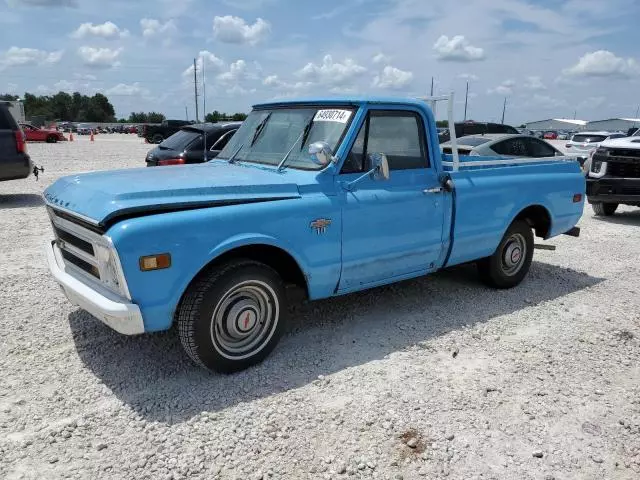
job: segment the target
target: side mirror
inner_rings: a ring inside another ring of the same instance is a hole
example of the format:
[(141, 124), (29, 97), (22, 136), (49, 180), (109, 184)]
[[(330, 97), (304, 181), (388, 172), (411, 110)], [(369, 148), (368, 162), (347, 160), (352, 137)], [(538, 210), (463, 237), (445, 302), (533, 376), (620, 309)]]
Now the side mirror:
[(373, 181), (379, 181), (388, 180), (390, 177), (388, 162), (386, 155), (382, 153), (375, 153), (367, 155), (368, 162), (371, 167), (370, 170), (360, 176), (351, 182), (343, 184), (344, 188), (348, 191), (353, 191), (354, 187), (368, 175)]
[(369, 163), (371, 165), (371, 169), (369, 173), (372, 179), (377, 181), (388, 180), (390, 176), (388, 162), (386, 155), (382, 153), (376, 153), (368, 155)]
[(325, 166), (334, 161), (335, 161), (332, 150), (328, 143), (323, 141), (319, 141), (313, 143), (309, 145), (309, 154), (312, 161), (316, 164), (321, 166)]

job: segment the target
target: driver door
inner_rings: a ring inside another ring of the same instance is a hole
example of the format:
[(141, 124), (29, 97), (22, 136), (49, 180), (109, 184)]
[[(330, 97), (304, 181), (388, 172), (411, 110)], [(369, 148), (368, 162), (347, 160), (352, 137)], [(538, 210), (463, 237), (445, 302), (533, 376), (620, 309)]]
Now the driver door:
[(436, 269), (445, 253), (442, 245), (445, 206), (451, 197), (440, 190), (438, 175), (430, 161), (423, 119), (418, 112), (406, 110), (373, 110), (369, 111), (339, 175), (339, 182), (352, 182), (370, 169), (367, 159), (369, 153), (384, 153), (389, 161), (390, 176), (388, 180), (375, 180), (368, 176), (358, 182), (351, 191), (340, 190), (342, 209), (342, 268), (338, 291), (346, 292), (423, 274)]

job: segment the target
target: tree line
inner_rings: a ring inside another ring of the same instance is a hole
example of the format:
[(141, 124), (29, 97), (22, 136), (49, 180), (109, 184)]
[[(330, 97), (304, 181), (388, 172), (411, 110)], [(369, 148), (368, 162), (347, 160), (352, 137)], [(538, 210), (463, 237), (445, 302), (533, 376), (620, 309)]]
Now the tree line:
[[(25, 114), (26, 118), (43, 117), (47, 120), (82, 122), (110, 123), (114, 122), (139, 124), (144, 123), (160, 123), (167, 118), (164, 114), (157, 112), (131, 112), (128, 118), (116, 119), (114, 107), (105, 95), (97, 93), (92, 96), (83, 95), (78, 92), (71, 94), (62, 91), (52, 95), (36, 95), (29, 93), (25, 93), (23, 99)], [(248, 116), (244, 113), (229, 114), (215, 110), (213, 112), (206, 114), (204, 121), (213, 123), (221, 121), (242, 121)], [(19, 99), (18, 95), (8, 94), (0, 94), (0, 100), (14, 101)]]

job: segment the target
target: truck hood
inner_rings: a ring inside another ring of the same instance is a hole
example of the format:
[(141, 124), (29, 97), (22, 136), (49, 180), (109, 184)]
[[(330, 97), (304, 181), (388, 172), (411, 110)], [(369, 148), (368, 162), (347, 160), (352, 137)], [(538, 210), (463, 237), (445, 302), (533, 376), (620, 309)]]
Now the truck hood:
[(45, 190), (44, 195), (47, 204), (84, 218), (104, 228), (122, 216), (139, 216), (152, 213), (244, 203), (260, 202), (296, 198), (300, 196), (297, 185), (286, 178), (286, 174), (270, 169), (222, 162), (203, 164), (131, 169), (88, 173), (65, 177), (58, 180)]
[(640, 150), (640, 136), (636, 136), (634, 137), (630, 137), (614, 139), (608, 140), (601, 143), (600, 146), (606, 148), (625, 148), (636, 149)]

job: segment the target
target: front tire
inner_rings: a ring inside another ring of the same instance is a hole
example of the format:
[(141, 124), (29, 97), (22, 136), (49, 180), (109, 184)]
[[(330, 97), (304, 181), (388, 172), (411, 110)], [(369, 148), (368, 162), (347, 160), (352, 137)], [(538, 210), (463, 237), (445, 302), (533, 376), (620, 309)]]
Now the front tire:
[(478, 262), (478, 271), (483, 282), (489, 286), (500, 289), (507, 289), (519, 285), (529, 271), (533, 256), (534, 242), (532, 230), (528, 223), (522, 220), (516, 220), (511, 224), (493, 255)]
[(189, 287), (178, 310), (177, 319), (180, 340), (187, 354), (198, 364), (208, 369), (223, 373), (231, 373), (261, 362), (275, 347), (283, 331), (287, 308), (284, 284), (276, 271), (261, 263), (249, 260), (235, 260), (218, 267), (204, 275)]
[(592, 204), (592, 207), (596, 216), (612, 216), (618, 208), (619, 204), (617, 203), (609, 203), (597, 202)]
[(56, 136), (52, 135), (51, 135), (47, 137), (46, 142), (49, 143), (56, 143), (58, 139), (57, 138)]

